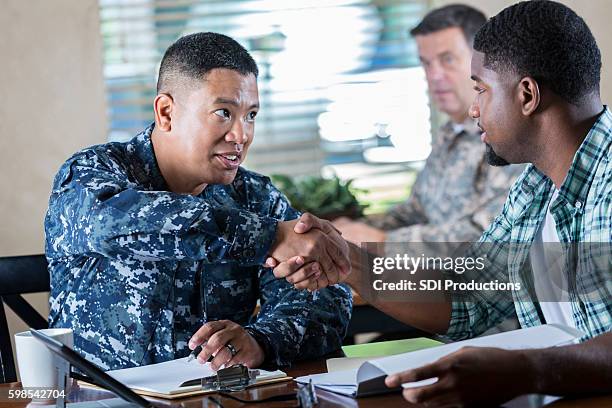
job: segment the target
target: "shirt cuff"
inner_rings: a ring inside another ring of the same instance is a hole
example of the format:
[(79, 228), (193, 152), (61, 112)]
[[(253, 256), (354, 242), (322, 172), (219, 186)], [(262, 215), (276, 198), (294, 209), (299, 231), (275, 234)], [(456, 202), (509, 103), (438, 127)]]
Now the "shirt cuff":
[(239, 261), (244, 265), (262, 265), (265, 261), (270, 249), (276, 238), (278, 220), (270, 217), (261, 216), (251, 213), (247, 213), (247, 216), (241, 217), (228, 229), (233, 231), (233, 235), (229, 252), (230, 257)]
[(262, 349), (264, 353), (264, 360), (261, 366), (262, 369), (271, 370), (276, 369), (277, 365), (276, 366), (275, 359), (273, 355), (273, 350), (271, 346), (270, 341), (267, 336), (252, 327), (245, 327), (245, 329), (257, 342)]
[(470, 311), (466, 302), (458, 301), (452, 301), (451, 305), (451, 315), (448, 329), (445, 333), (439, 335), (453, 341), (463, 340), (471, 337), (470, 322)]

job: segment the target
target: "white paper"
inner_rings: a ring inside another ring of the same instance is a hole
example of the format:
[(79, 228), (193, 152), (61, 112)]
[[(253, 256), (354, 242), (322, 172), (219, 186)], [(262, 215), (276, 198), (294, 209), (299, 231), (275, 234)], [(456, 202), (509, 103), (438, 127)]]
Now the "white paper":
[[(131, 368), (115, 370), (107, 372), (110, 376), (121, 382), (129, 388), (150, 392), (165, 394), (174, 394), (194, 391), (200, 389), (200, 385), (185, 387), (179, 387), (183, 382), (210, 376), (215, 374), (211, 367), (210, 363), (201, 364), (196, 360), (187, 363), (187, 358), (182, 358), (161, 363)], [(257, 377), (257, 381), (262, 381), (268, 379), (286, 377), (285, 373), (279, 370), (271, 372), (263, 370), (259, 370), (261, 374)]]
[[(578, 330), (564, 326), (552, 324), (548, 324), (491, 335), (452, 343), (431, 348), (373, 360), (369, 362), (387, 374), (392, 374), (410, 369), (414, 369), (433, 362), (466, 346), (485, 347), (495, 347), (509, 350), (543, 348), (571, 344), (584, 334)], [(405, 383), (405, 387), (410, 386)]]
[(357, 389), (357, 383), (356, 378), (357, 370), (343, 370), (330, 373), (325, 373), (309, 375), (295, 378), (295, 381), (299, 383), (307, 383), (312, 380), (313, 384), (319, 388), (345, 395), (354, 396)]
[(357, 386), (356, 379), (357, 370), (343, 370), (341, 371), (337, 371), (330, 373), (313, 374), (296, 378), (296, 382), (306, 383), (312, 380), (314, 385), (328, 385), (351, 386)]
[(360, 357), (344, 357), (342, 358), (331, 358), (326, 361), (327, 369), (328, 373), (337, 371), (352, 370), (356, 370), (364, 363), (372, 358)]
[(321, 389), (335, 393), (352, 397), (354, 397), (357, 389), (357, 386), (353, 385), (354, 386), (328, 385), (317, 385), (317, 389)]
[[(584, 334), (578, 330), (560, 325), (549, 324), (506, 332), (434, 347), (426, 349), (371, 360), (362, 364), (357, 370), (353, 369), (311, 375), (297, 378), (296, 382), (305, 383), (312, 379), (314, 385), (320, 388), (346, 395), (355, 395), (359, 384), (369, 380), (432, 363), (440, 358), (467, 346), (486, 347), (495, 347), (505, 349), (518, 349), (543, 348), (564, 345), (573, 343)], [(415, 387), (433, 383), (437, 381), (437, 377), (425, 380), (401, 385), (405, 388)]]

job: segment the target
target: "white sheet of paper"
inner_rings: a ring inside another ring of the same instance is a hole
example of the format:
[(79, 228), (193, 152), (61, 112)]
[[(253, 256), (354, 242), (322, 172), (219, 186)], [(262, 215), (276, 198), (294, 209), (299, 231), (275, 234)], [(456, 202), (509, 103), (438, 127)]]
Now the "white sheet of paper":
[[(584, 334), (578, 330), (560, 325), (548, 324), (481, 337), (443, 345), (431, 348), (373, 360), (369, 362), (386, 374), (391, 374), (429, 364), (466, 346), (485, 347), (494, 347), (511, 350), (516, 349), (524, 349), (543, 348), (570, 344)], [(408, 383), (403, 387), (411, 387)], [(433, 378), (430, 383), (436, 382)], [(357, 378), (361, 379), (358, 372)]]
[[(429, 364), (465, 346), (488, 347), (494, 347), (506, 349), (543, 348), (573, 343), (584, 334), (578, 330), (565, 326), (549, 324), (476, 338), (435, 347), (372, 360), (361, 365), (358, 370), (352, 369), (312, 375), (296, 378), (296, 382), (305, 383), (312, 379), (314, 385), (324, 389), (346, 395), (354, 395), (357, 389), (357, 384), (373, 378), (395, 373)], [(404, 389), (430, 384), (436, 382), (438, 378), (432, 378), (422, 381), (403, 384)]]
[[(131, 388), (146, 391), (167, 394), (171, 394), (175, 391), (181, 389), (180, 384), (186, 381), (213, 375), (215, 373), (210, 366), (210, 363), (200, 364), (196, 359), (188, 363), (186, 358), (182, 358), (161, 363), (131, 368), (108, 371), (107, 374)], [(197, 389), (198, 386), (193, 387), (183, 387), (183, 391), (192, 388)]]
[[(126, 385), (127, 387), (144, 391), (165, 394), (174, 394), (197, 390), (201, 386), (180, 387), (180, 384), (186, 381), (214, 375), (215, 373), (212, 369), (210, 363), (201, 364), (196, 360), (187, 363), (187, 358), (182, 358), (161, 363), (131, 368), (108, 371), (107, 374)], [(260, 374), (257, 378), (258, 381), (283, 377), (287, 375), (279, 370), (271, 372), (272, 371), (259, 370)]]
[(356, 370), (364, 363), (371, 359), (366, 357), (351, 357), (353, 358), (346, 357), (341, 358), (331, 358), (326, 361), (327, 369), (328, 373), (337, 371), (352, 370)]

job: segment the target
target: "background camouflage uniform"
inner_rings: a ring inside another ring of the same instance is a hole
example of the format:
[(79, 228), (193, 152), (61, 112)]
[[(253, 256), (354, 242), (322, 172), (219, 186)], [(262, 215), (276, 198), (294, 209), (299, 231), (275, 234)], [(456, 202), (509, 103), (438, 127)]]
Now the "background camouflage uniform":
[(462, 130), (456, 133), (451, 122), (446, 123), (440, 130), (433, 141), (432, 151), (423, 169), (418, 176), (408, 200), (392, 209), (382, 217), (374, 217), (368, 220), (370, 224), (387, 231), (387, 242), (472, 242), (477, 240), (485, 229), (501, 210), (511, 185), (524, 168), (523, 164), (495, 168), (485, 162), (485, 145), (480, 139), (480, 132), (472, 119), (468, 119), (462, 126)]
[[(75, 349), (91, 361), (109, 370), (154, 363), (187, 356), (187, 340), (204, 322), (226, 318), (252, 329), (267, 350), (266, 362), (272, 365), (286, 365), (298, 358), (315, 358), (339, 348), (349, 322), (352, 303), (350, 291), (340, 285), (321, 290), (314, 296), (306, 291), (296, 291), (284, 280), (275, 279), (270, 269), (260, 267), (275, 237), (277, 220), (295, 219), (299, 215), (267, 178), (240, 168), (231, 185), (210, 185), (198, 196), (170, 193), (157, 165), (150, 138), (153, 125), (127, 143), (110, 143), (89, 148), (74, 155), (60, 169), (55, 179), (45, 222), (47, 255), (51, 276), (50, 327), (73, 327)], [(262, 309), (256, 318), (251, 318), (258, 298)]]

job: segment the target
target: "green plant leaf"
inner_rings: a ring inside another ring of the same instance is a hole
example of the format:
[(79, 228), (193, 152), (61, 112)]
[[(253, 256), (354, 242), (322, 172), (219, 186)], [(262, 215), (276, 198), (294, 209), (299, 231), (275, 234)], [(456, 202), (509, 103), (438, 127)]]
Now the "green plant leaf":
[(359, 190), (351, 187), (352, 180), (343, 183), (337, 176), (327, 179), (320, 177), (306, 177), (295, 179), (285, 175), (275, 174), (270, 177), (273, 182), (287, 197), (293, 207), (300, 211), (307, 211), (319, 216), (323, 216), (339, 214), (344, 212), (355, 217), (361, 216), (366, 205), (360, 204), (353, 191), (360, 192), (365, 192), (365, 190)]

